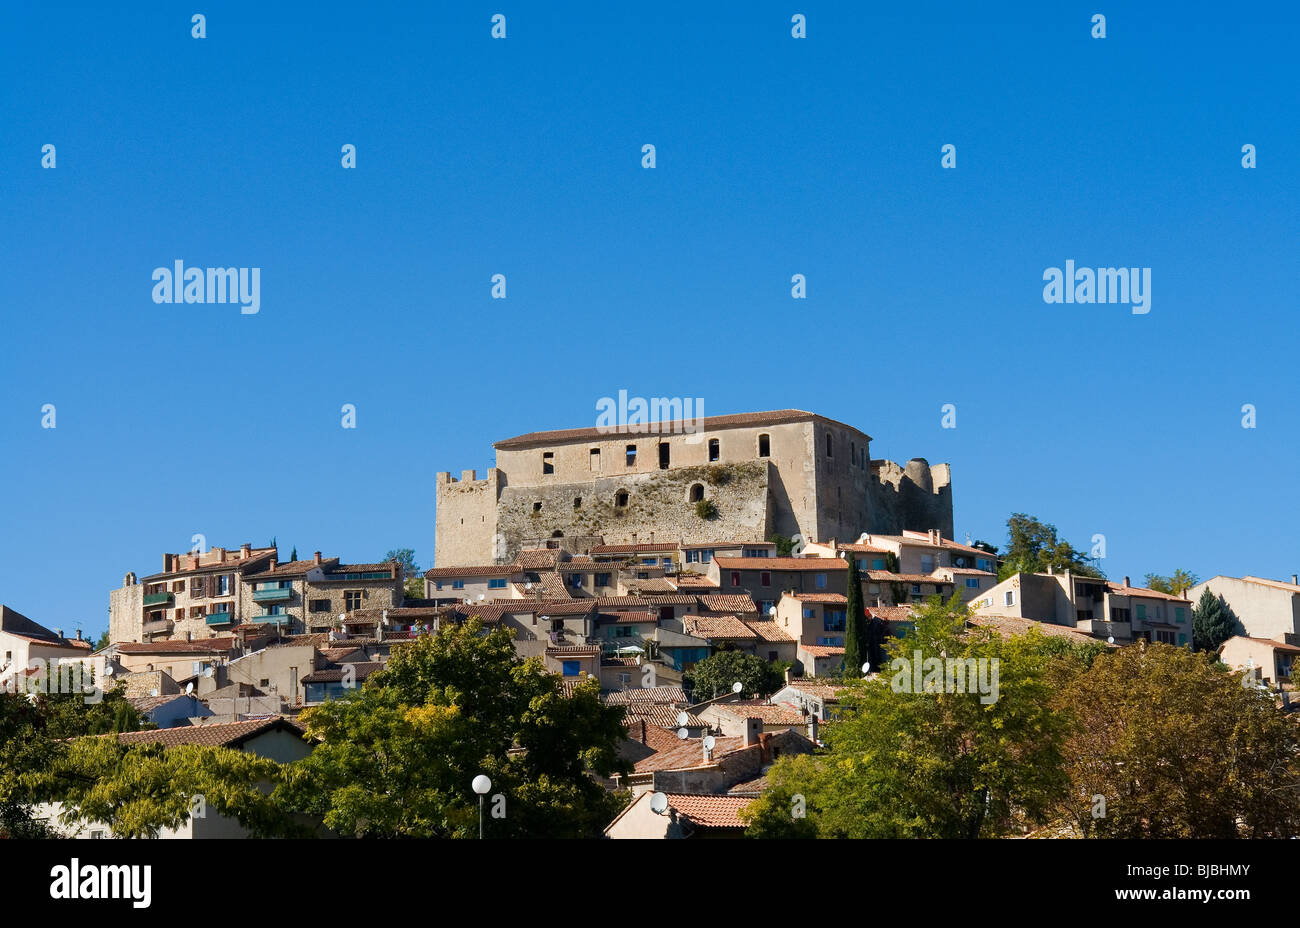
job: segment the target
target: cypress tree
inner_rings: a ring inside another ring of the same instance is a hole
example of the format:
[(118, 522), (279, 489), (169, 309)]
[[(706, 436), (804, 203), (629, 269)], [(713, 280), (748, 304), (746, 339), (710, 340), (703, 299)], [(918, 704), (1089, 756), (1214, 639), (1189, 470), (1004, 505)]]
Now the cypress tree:
[(866, 633), (863, 610), (860, 577), (856, 558), (850, 550), (847, 554), (848, 565), (847, 576), (844, 670), (847, 678), (856, 678), (861, 676), (861, 667), (866, 658)]
[(1236, 634), (1239, 626), (1238, 618), (1221, 595), (1217, 596), (1207, 587), (1202, 593), (1192, 611), (1193, 627), (1193, 646), (1196, 651), (1214, 651), (1226, 640)]

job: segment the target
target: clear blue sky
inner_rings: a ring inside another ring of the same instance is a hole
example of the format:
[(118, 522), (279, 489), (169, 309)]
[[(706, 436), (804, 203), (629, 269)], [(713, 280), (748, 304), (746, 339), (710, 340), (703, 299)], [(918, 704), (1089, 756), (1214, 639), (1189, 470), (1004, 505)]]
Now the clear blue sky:
[[(107, 595), (128, 569), (150, 574), (201, 531), (212, 545), (268, 542), (363, 562), (408, 545), (426, 567), (433, 553), (433, 473), (490, 466), (492, 442), (527, 430), (592, 425), (600, 396), (702, 396), (709, 415), (795, 406), (846, 421), (873, 435), (872, 456), (952, 462), (957, 533), (1004, 543), (1006, 515), (1022, 510), (1054, 522), (1076, 546), (1104, 532), (1111, 577), (1170, 571), (1288, 576), (1296, 570), (1296, 321), (1300, 254), (1300, 82), (1294, 79), (1300, 15), (1290, 4), (826, 3), (588, 3), (396, 4), (199, 3), (5, 4), (0, 15), (0, 196), (5, 314), (0, 361), (0, 600), (45, 624), (97, 634), (107, 625)], [(1134, 316), (1125, 305), (1045, 305), (1042, 272), (1071, 258), (1081, 264), (1152, 267), (1152, 312)], [(191, 265), (261, 267), (261, 310), (151, 302), (152, 270), (179, 258)], [(508, 275), (508, 300), (489, 299), (492, 274)], [(791, 274), (807, 274), (808, 300), (790, 299)], [(808, 15), (808, 39), (790, 38), (791, 13)], [(190, 13), (207, 14), (207, 39), (190, 38)], [(507, 14), (507, 40), (488, 37), (494, 12)], [(940, 169), (942, 144), (957, 145), (958, 169)], [(1107, 39), (1090, 38), (1092, 13), (1107, 14)], [(957, 404), (958, 428), (940, 428), (942, 404)], [(1258, 406), (1258, 429), (1240, 427), (1242, 404)], [(657, 169), (640, 168), (642, 144), (657, 145)], [(358, 428), (340, 428), (342, 404), (356, 404)], [(357, 145), (358, 168), (340, 167), (342, 144)], [(1244, 143), (1257, 145), (1258, 169), (1240, 167)], [(39, 167), (43, 144), (57, 145), (57, 168)], [(57, 406), (57, 428), (40, 428), (45, 403)]]

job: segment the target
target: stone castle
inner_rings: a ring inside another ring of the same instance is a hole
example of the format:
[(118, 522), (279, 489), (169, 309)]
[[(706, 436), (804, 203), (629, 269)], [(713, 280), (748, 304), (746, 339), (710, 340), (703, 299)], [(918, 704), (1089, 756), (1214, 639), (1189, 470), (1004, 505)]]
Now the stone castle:
[(436, 561), (437, 567), (510, 563), (522, 548), (551, 546), (581, 552), (596, 544), (750, 542), (800, 535), (806, 542), (856, 538), (862, 531), (894, 535), (905, 529), (938, 529), (951, 538), (953, 517), (949, 466), (914, 458), (904, 465), (869, 458), (870, 436), (848, 425), (800, 409), (707, 417), (695, 423), (663, 422), (618, 428), (586, 428), (528, 433), (494, 443), (497, 465), (481, 480), (474, 471), (464, 471), (459, 481), (444, 471), (436, 475)]

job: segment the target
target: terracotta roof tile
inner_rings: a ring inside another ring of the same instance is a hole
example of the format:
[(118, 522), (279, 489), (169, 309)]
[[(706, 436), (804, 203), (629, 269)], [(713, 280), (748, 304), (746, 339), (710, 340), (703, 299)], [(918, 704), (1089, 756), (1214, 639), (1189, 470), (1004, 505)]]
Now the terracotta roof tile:
[(838, 570), (847, 569), (847, 562), (837, 557), (779, 557), (757, 558), (716, 557), (714, 561), (720, 569), (729, 570), (816, 571)]

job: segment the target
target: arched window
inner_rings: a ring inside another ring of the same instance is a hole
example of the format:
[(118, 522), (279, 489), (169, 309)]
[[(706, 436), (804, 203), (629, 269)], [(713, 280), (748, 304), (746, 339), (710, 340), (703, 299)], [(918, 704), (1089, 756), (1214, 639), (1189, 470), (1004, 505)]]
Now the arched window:
[(627, 491), (622, 490), (615, 493), (615, 507), (620, 508), (626, 507), (628, 505), (629, 495)]
[(758, 436), (758, 456), (761, 458), (770, 457), (770, 436), (765, 433)]
[(720, 444), (718, 439), (710, 439), (708, 443), (708, 460), (711, 462), (715, 462), (719, 460), (720, 456)]
[(702, 484), (697, 483), (690, 486), (689, 497), (689, 501), (692, 503), (696, 503), (704, 499), (704, 489)]

